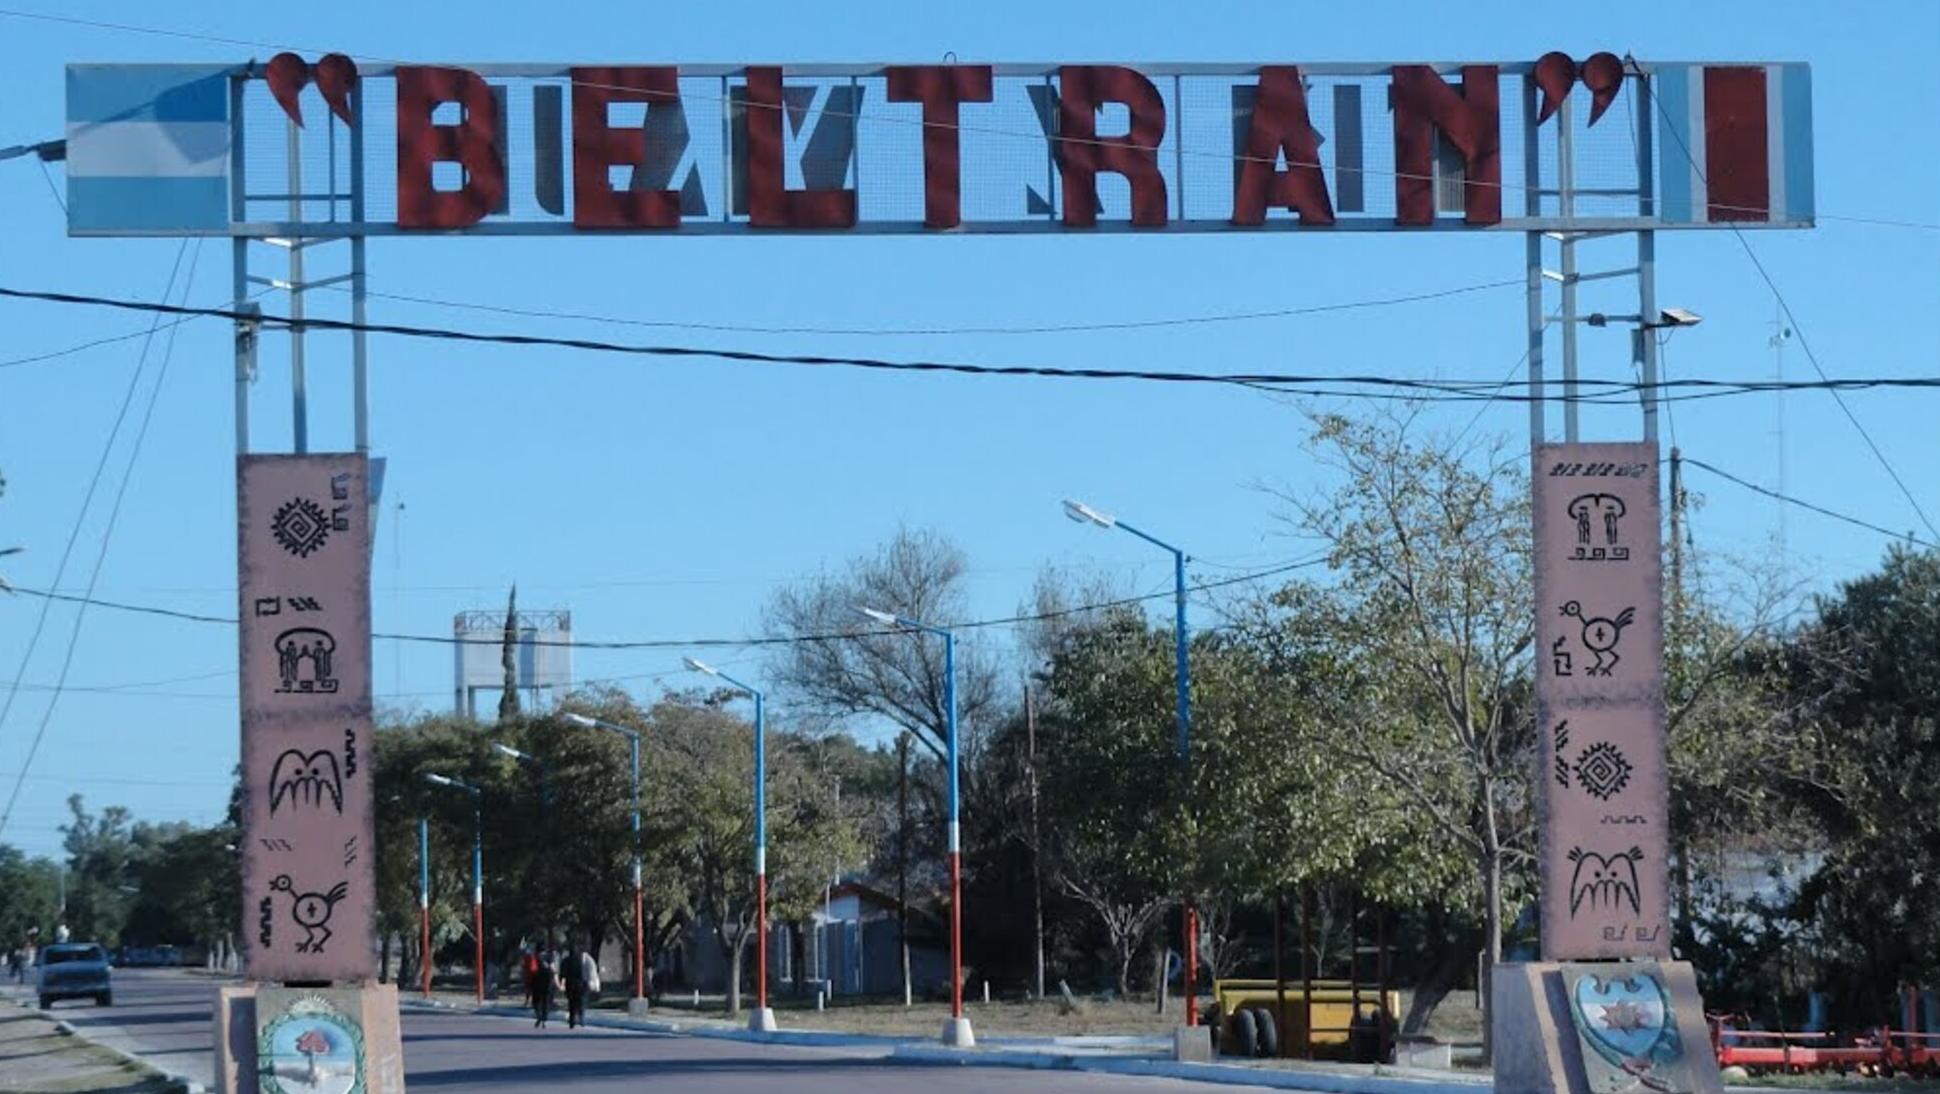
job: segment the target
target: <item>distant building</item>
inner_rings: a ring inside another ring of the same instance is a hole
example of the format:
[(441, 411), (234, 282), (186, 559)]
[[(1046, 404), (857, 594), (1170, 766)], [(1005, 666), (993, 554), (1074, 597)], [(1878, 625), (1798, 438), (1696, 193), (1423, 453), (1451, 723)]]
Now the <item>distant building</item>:
[[(833, 995), (900, 996), (902, 991), (898, 907), (894, 897), (857, 880), (845, 880), (828, 888), (823, 906), (802, 922), (769, 922), (769, 971), (771, 992), (808, 995), (826, 980)], [(684, 934), (677, 952), (664, 955), (658, 971), (684, 987), (715, 995), (726, 990), (728, 967), (710, 924), (696, 921)], [(919, 997), (946, 994), (949, 982), (948, 950), (930, 940), (939, 932), (931, 918), (912, 912), (910, 953), (912, 990)], [(749, 939), (744, 968), (754, 960), (754, 942)]]

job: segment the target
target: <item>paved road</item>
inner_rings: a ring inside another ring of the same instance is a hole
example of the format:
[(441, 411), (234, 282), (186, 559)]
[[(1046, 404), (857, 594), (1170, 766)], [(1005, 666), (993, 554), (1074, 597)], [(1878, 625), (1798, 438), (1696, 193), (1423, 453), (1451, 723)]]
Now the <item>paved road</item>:
[[(403, 1028), (407, 1084), (412, 1090), (503, 1092), (555, 1089), (576, 1092), (706, 1089), (711, 1094), (757, 1094), (761, 1092), (830, 1092), (834, 1094), (899, 1094), (919, 1087), (925, 1094), (1071, 1091), (1080, 1094), (1206, 1094), (1220, 1090), (1259, 1090), (1163, 1080), (1080, 1073), (915, 1064), (888, 1060), (880, 1049), (821, 1049), (596, 1029), (569, 1031), (558, 1025), (541, 1032), (520, 1019), (405, 1010)], [(108, 1010), (77, 1002), (57, 1004), (54, 1013), (88, 1036), (142, 1056), (163, 1069), (206, 1083), (212, 1074), (212, 1003), (215, 987), (209, 980), (174, 971), (129, 969), (116, 972), (116, 1006)]]

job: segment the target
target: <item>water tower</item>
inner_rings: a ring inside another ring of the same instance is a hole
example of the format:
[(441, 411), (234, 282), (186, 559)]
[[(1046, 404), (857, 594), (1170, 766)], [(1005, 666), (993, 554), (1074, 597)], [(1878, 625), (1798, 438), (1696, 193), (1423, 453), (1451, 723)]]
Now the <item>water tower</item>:
[[(543, 710), (550, 706), (557, 694), (572, 688), (571, 614), (568, 610), (519, 611), (515, 617), (516, 643), (514, 654), (517, 686), (526, 709)], [(505, 671), (502, 658), (506, 627), (506, 613), (502, 610), (461, 611), (454, 616), (455, 712), (476, 718), (476, 698), (479, 690), (502, 691), (505, 686)]]

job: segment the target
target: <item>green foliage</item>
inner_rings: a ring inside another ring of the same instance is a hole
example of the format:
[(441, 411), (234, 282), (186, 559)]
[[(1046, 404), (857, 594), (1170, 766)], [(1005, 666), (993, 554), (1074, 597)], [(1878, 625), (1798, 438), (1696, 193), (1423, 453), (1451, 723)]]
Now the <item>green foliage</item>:
[(60, 866), (47, 858), (28, 858), (11, 845), (0, 845), (0, 950), (9, 949), (25, 940), (30, 929), (37, 928), (41, 938), (51, 938), (59, 908)]
[(1851, 1023), (1875, 1022), (1891, 1012), (1891, 994), (1902, 981), (1940, 982), (1940, 779), (1940, 736), (1935, 712), (1940, 709), (1940, 555), (1895, 546), (1879, 572), (1845, 584), (1818, 604), (1818, 620), (1798, 633), (1787, 650), (1796, 692), (1818, 707), (1828, 742), (1826, 771), (1796, 792), (1822, 831), (1826, 852), (1823, 864), (1801, 888), (1798, 915), (1811, 923), (1821, 941), (1824, 984), (1832, 996), (1835, 1016)]
[[(525, 938), (592, 943), (619, 937), (630, 955), (633, 937), (633, 796), (628, 739), (623, 734), (581, 725), (561, 715), (567, 710), (640, 732), (642, 890), (648, 963), (690, 923), (706, 922), (729, 957), (737, 959), (752, 920), (753, 827), (752, 726), (697, 696), (670, 696), (645, 711), (617, 689), (576, 692), (558, 713), (487, 726), (438, 715), (383, 729), (377, 737), (379, 928), (415, 940), (418, 931), (418, 818), (429, 819), (434, 950), (470, 936), (473, 809), (471, 796), (425, 781), (431, 772), (480, 787), (488, 959), (503, 960)], [(773, 915), (802, 914), (831, 869), (860, 858), (857, 825), (837, 814), (828, 783), (814, 770), (812, 745), (792, 734), (771, 731), (769, 741), (769, 867)], [(498, 741), (534, 758), (537, 766), (514, 760), (491, 748)]]

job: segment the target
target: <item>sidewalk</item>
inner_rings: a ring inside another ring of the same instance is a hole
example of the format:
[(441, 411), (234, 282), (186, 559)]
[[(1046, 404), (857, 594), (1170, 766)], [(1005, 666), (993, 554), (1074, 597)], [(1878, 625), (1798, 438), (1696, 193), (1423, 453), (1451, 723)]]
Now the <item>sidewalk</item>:
[(164, 1094), (182, 1089), (157, 1071), (68, 1032), (67, 1026), (33, 1008), (33, 998), (7, 992), (8, 1005), (0, 1005), (0, 1090), (17, 1090), (56, 1094), (100, 1092), (107, 1094)]

